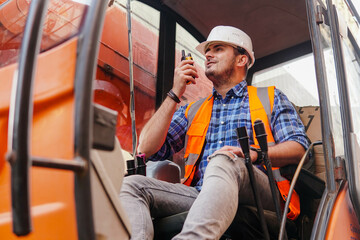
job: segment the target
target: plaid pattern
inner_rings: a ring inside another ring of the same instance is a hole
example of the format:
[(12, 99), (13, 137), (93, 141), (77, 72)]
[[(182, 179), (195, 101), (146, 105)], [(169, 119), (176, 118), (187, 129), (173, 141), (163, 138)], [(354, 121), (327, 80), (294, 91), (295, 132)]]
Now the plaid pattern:
[[(212, 114), (206, 137), (206, 143), (203, 156), (195, 176), (199, 179), (195, 187), (200, 191), (203, 183), (203, 178), (207, 163), (207, 157), (217, 150), (226, 145), (240, 147), (237, 140), (235, 129), (242, 126), (246, 126), (250, 140), (250, 144), (254, 144), (249, 105), (249, 99), (247, 89), (246, 81), (243, 81), (227, 92), (225, 99), (213, 89), (214, 102)], [(271, 127), (275, 142), (279, 143), (291, 140), (300, 143), (306, 150), (309, 145), (309, 141), (305, 133), (304, 127), (294, 108), (291, 103), (283, 93), (279, 90), (275, 89), (275, 93), (273, 111), (271, 117)], [(187, 118), (184, 116), (187, 105), (178, 109), (174, 115), (164, 144), (158, 152), (148, 159), (154, 161), (168, 159), (176, 152), (180, 151), (184, 146), (185, 137), (187, 129)]]

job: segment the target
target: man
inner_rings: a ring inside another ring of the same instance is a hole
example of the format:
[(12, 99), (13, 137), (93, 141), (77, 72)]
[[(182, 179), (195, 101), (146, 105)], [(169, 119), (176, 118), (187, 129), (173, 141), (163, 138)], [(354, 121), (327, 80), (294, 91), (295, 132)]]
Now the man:
[[(163, 217), (190, 210), (181, 232), (173, 239), (219, 239), (233, 220), (239, 205), (255, 205), (247, 171), (243, 159), (244, 155), (238, 144), (235, 129), (241, 126), (246, 126), (250, 137), (250, 143), (254, 143), (252, 135), (252, 125), (249, 107), (249, 95), (245, 79), (248, 70), (253, 64), (255, 60), (250, 37), (237, 28), (226, 26), (217, 26), (211, 32), (206, 42), (201, 43), (197, 48), (206, 57), (205, 74), (213, 83), (214, 87), (212, 95), (201, 103), (201, 109), (194, 112), (202, 112), (210, 111), (190, 120), (188, 106), (181, 107), (175, 112), (176, 106), (185, 90), (187, 80), (196, 84), (197, 71), (192, 60), (186, 60), (179, 63), (175, 70), (173, 87), (159, 109), (149, 121), (141, 133), (138, 150), (148, 156), (150, 160), (159, 160), (168, 159), (174, 153), (186, 148), (185, 156), (191, 166), (186, 174), (185, 184), (174, 184), (136, 175), (125, 178), (120, 197), (129, 217), (132, 228), (132, 239), (153, 239), (152, 218)], [(309, 144), (303, 126), (291, 104), (283, 93), (275, 89), (270, 125), (275, 144), (269, 148), (268, 154), (274, 168), (297, 163), (301, 158)], [(264, 209), (274, 210), (270, 188), (266, 174), (258, 168), (254, 167), (255, 175)], [(251, 151), (251, 161), (256, 161), (258, 157), (257, 151)], [(199, 159), (192, 160), (193, 155)], [(209, 120), (204, 117), (208, 113)]]

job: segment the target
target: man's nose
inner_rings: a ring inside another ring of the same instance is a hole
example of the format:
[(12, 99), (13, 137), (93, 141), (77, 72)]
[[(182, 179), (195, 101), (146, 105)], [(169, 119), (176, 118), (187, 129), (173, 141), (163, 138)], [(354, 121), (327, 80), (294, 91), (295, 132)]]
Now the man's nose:
[(205, 58), (208, 60), (212, 58), (213, 56), (212, 52), (213, 51), (209, 50), (205, 53)]

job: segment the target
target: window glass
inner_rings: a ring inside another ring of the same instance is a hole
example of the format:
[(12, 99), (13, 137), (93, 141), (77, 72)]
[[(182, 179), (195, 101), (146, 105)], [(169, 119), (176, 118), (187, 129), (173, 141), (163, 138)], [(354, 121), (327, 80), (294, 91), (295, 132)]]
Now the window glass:
[[(317, 85), (314, 64), (314, 59), (313, 54), (309, 54), (261, 71), (254, 74), (252, 82), (254, 86), (269, 86), (273, 85), (285, 93), (291, 102), (298, 106), (319, 106), (319, 102), (317, 90)], [(321, 31), (324, 54), (325, 65), (330, 106), (331, 117), (330, 121), (332, 124), (336, 155), (344, 155), (344, 150), (342, 132), (342, 127), (339, 98), (333, 52), (331, 45), (331, 38), (329, 26), (325, 24), (321, 24)]]
[(360, 1), (358, 0), (342, 0), (345, 1), (346, 5), (348, 6), (349, 10), (353, 16), (355, 20), (359, 25), (360, 19), (360, 15), (359, 17), (360, 9)]
[(360, 116), (360, 97), (359, 93), (360, 85), (360, 70), (359, 59), (356, 57), (355, 52), (353, 47), (348, 39), (343, 39), (342, 41), (344, 58), (345, 64), (346, 76), (348, 84), (348, 89), (351, 107), (351, 111), (354, 131), (357, 135), (359, 143), (360, 141), (360, 118), (357, 116)]
[(330, 28), (327, 24), (320, 24), (320, 29), (321, 33), (325, 64), (326, 71), (327, 85), (327, 90), (329, 95), (330, 105), (330, 109), (331, 117), (330, 122), (332, 125), (333, 136), (335, 148), (335, 155), (337, 156), (344, 155), (344, 147), (342, 126), (341, 113), (341, 109), (340, 105), (338, 85), (337, 81), (336, 70), (334, 59), (334, 53), (332, 48), (332, 44)]
[[(118, 112), (118, 117), (116, 134), (123, 149), (132, 153), (132, 132), (130, 112), (130, 91), (128, 35), (126, 0), (117, 0), (111, 7), (107, 9), (100, 45), (96, 78), (94, 85), (94, 91), (95, 101)], [(155, 112), (156, 85), (157, 73), (158, 44), (160, 12), (138, 1), (131, 1), (132, 18), (131, 23), (132, 41), (133, 69), (135, 107), (136, 127), (137, 134), (138, 136), (145, 124)]]
[(360, 12), (360, 1), (356, 0), (347, 0), (350, 2), (354, 5), (355, 8), (358, 13)]
[[(336, 8), (338, 16), (339, 26), (340, 24), (340, 30), (343, 35), (347, 35), (350, 33), (346, 31), (349, 30), (357, 44), (360, 45), (360, 36), (359, 23), (356, 18), (355, 14), (359, 14), (360, 1), (357, 0), (355, 1), (334, 0), (334, 4), (336, 4)], [(351, 3), (351, 5), (356, 9), (351, 9), (349, 3)], [(342, 36), (345, 37), (349, 37), (347, 36)]]
[[(85, 15), (87, 7), (87, 3), (83, 0), (72, 1), (68, 0), (51, 0), (49, 4), (43, 28), (43, 32), (40, 50), (42, 52), (55, 46), (65, 41), (74, 35), (78, 33), (81, 27), (82, 20)], [(31, 1), (29, 0), (9, 0), (0, 5), (0, 67), (2, 67), (17, 62), (26, 21)]]
[(252, 85), (260, 87), (261, 86), (270, 86), (274, 85), (278, 89), (285, 93), (291, 102), (298, 106), (319, 106), (316, 79), (314, 65), (314, 61), (313, 54), (309, 54), (292, 60), (272, 67), (255, 73), (253, 77)]
[[(337, 1), (336, 6), (338, 13), (344, 20), (347, 34), (343, 34), (340, 36), (342, 45), (343, 55), (345, 70), (348, 86), (349, 100), (350, 100), (352, 119), (354, 131), (358, 138), (359, 143), (360, 141), (360, 118), (358, 117), (360, 114), (360, 98), (358, 92), (360, 88), (360, 58), (359, 45), (360, 41), (352, 41), (349, 37), (349, 32), (354, 35), (359, 34), (359, 27), (357, 23), (354, 18), (350, 17), (351, 15), (350, 9), (345, 4), (343, 1)], [(355, 4), (355, 0), (353, 3)]]

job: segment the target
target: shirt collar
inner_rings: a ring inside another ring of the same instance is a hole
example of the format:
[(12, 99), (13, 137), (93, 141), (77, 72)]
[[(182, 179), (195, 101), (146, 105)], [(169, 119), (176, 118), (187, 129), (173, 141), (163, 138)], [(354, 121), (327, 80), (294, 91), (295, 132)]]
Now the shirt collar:
[[(227, 92), (226, 96), (234, 96), (243, 97), (247, 91), (247, 84), (246, 80), (244, 80), (242, 81)], [(213, 96), (216, 97), (220, 95), (215, 89), (214, 87), (213, 89)]]

